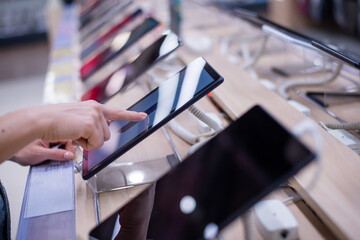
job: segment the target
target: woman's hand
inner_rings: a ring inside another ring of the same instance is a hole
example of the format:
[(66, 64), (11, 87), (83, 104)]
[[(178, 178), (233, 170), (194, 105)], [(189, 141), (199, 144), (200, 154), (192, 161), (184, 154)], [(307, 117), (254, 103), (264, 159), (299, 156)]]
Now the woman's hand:
[(24, 166), (32, 165), (36, 165), (46, 160), (52, 160), (65, 161), (73, 159), (76, 150), (71, 141), (65, 142), (53, 143), (45, 142), (44, 140), (38, 139), (28, 145), (22, 149), (11, 158), (11, 160), (16, 162)]
[[(24, 159), (19, 163), (28, 164), (30, 158), (25, 157), (26, 153), (35, 156), (38, 161), (41, 150), (46, 154), (55, 153), (62, 154), (53, 149), (49, 149), (47, 144), (57, 142), (70, 142), (81, 147), (86, 150), (91, 150), (102, 146), (104, 142), (110, 138), (109, 124), (113, 120), (136, 121), (140, 121), (146, 118), (146, 113), (141, 113), (123, 110), (103, 105), (94, 101), (87, 101), (83, 102), (78, 102), (62, 104), (47, 105), (36, 107), (32, 107), (9, 113), (0, 117), (0, 163), (12, 157), (16, 154), (20, 154), (18, 159)], [(33, 142), (40, 138), (42, 141)], [(68, 155), (64, 158), (73, 158)], [(14, 160), (17, 159), (15, 155)], [(35, 150), (34, 152), (29, 149)]]
[(85, 102), (44, 106), (40, 115), (48, 122), (44, 125), (47, 126), (39, 138), (49, 142), (65, 141), (72, 140), (75, 144), (80, 146), (87, 150), (91, 150), (102, 146), (104, 142), (110, 138), (110, 132), (108, 126), (112, 120), (137, 121), (143, 120), (147, 116), (145, 113), (141, 113), (117, 109), (104, 105), (98, 103), (94, 101), (87, 101)]

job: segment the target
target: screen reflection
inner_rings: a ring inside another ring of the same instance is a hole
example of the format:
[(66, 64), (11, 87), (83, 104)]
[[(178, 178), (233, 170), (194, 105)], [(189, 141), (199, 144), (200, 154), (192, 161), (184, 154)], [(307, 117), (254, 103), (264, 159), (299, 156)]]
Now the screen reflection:
[[(260, 107), (256, 106), (237, 120), (167, 174), (162, 177), (156, 182), (155, 197), (145, 199), (142, 192), (133, 202), (148, 201), (147, 206), (152, 206), (146, 237), (139, 238), (135, 237), (130, 239), (181, 240), (212, 239), (218, 236), (219, 231), (240, 215), (244, 213), (253, 205), (306, 165), (314, 158), (314, 154), (310, 151)], [(102, 234), (105, 224), (101, 224), (92, 231), (90, 235), (96, 239), (105, 239)], [(120, 214), (120, 219), (125, 218), (119, 210), (115, 215)], [(144, 221), (148, 222), (148, 216), (144, 214)], [(131, 238), (122, 238), (118, 235), (118, 239), (123, 240)], [(127, 205), (122, 209), (127, 209)]]
[(146, 112), (148, 116), (145, 120), (139, 122), (119, 121), (113, 121), (110, 125), (111, 138), (100, 148), (88, 152), (86, 156), (87, 160), (83, 162), (83, 177), (89, 174), (92, 175), (114, 160), (133, 146), (138, 142), (167, 122), (193, 103), (206, 94), (222, 82), (222, 78), (210, 67), (203, 58), (198, 58), (181, 71), (169, 79), (162, 83), (158, 87), (132, 106), (128, 110), (140, 112)]

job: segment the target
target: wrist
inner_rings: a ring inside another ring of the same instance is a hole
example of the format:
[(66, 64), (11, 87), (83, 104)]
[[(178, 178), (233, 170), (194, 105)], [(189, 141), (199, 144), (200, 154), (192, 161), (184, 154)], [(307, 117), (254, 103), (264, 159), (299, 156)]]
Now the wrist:
[(26, 109), (28, 118), (29, 119), (29, 123), (31, 127), (31, 131), (32, 131), (30, 135), (34, 137), (34, 139), (43, 139), (46, 133), (46, 131), (49, 127), (50, 123), (49, 119), (47, 116), (47, 111), (43, 111), (43, 106), (41, 107), (34, 107)]

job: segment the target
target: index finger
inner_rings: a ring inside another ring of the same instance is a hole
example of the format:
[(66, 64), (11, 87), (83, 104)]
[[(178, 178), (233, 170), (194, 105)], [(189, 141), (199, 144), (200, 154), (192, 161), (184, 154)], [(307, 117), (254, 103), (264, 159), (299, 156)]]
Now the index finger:
[(147, 114), (142, 112), (138, 112), (125, 110), (117, 109), (107, 106), (103, 106), (103, 113), (106, 120), (115, 120), (134, 121), (139, 121), (144, 120), (147, 116)]

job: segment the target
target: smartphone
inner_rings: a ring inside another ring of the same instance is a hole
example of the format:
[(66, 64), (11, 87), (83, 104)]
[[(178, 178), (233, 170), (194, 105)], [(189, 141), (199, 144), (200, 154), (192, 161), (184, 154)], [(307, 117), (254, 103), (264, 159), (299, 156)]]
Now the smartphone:
[(121, 29), (134, 19), (142, 14), (142, 10), (141, 9), (137, 9), (132, 13), (126, 16), (117, 23), (106, 32), (99, 37), (90, 44), (83, 49), (81, 53), (81, 58), (83, 59), (85, 58), (100, 46), (102, 45), (108, 40), (112, 38), (117, 34), (118, 34)]
[(312, 45), (317, 48), (329, 54), (329, 55), (333, 56), (350, 65), (358, 69), (360, 69), (360, 56), (353, 52), (348, 51), (343, 49), (339, 49), (334, 46), (327, 45), (318, 41), (312, 41)]
[(86, 152), (84, 151), (82, 174), (83, 179), (87, 180), (148, 136), (208, 93), (223, 82), (223, 78), (202, 58), (198, 58), (189, 64), (183, 69), (172, 77), (162, 83), (156, 88), (128, 109), (133, 111), (144, 112), (148, 114), (147, 118), (139, 122), (113, 121), (110, 125), (111, 138), (100, 148)]
[[(150, 198), (145, 196), (149, 191), (143, 192), (109, 217), (109, 219), (116, 219), (118, 214), (121, 222), (120, 231), (114, 231), (115, 221), (106, 220), (93, 229), (90, 233), (90, 239), (111, 239), (111, 235), (121, 240), (124, 235), (121, 230), (126, 228), (127, 218), (134, 216), (130, 211), (142, 213), (141, 218), (149, 222), (139, 225), (139, 229), (134, 233), (143, 231), (145, 235), (140, 239), (165, 240), (183, 240), (214, 239), (224, 227), (243, 214), (256, 203), (313, 160), (315, 155), (266, 111), (262, 107), (257, 105), (252, 108), (190, 156), (164, 175), (156, 182), (154, 191), (149, 187), (154, 196)], [(135, 239), (128, 235), (126, 239)], [(141, 226), (148, 227), (144, 231)]]
[(81, 80), (85, 81), (94, 73), (108, 62), (114, 58), (119, 55), (134, 43), (147, 33), (159, 25), (158, 21), (150, 17), (143, 20), (145, 21), (133, 29), (131, 32), (123, 32), (119, 34), (112, 40), (111, 45), (83, 65), (80, 70)]
[(328, 107), (334, 105), (344, 104), (354, 102), (360, 101), (360, 92), (340, 92), (320, 91), (307, 91), (305, 95), (320, 105), (324, 107)]
[(123, 91), (131, 83), (144, 73), (155, 64), (160, 61), (166, 57), (183, 44), (175, 33), (168, 31), (151, 45), (144, 50), (133, 62), (126, 63), (99, 83), (84, 94), (81, 98), (82, 101), (89, 100), (95, 100), (102, 103), (106, 102), (106, 101), (117, 93)]

